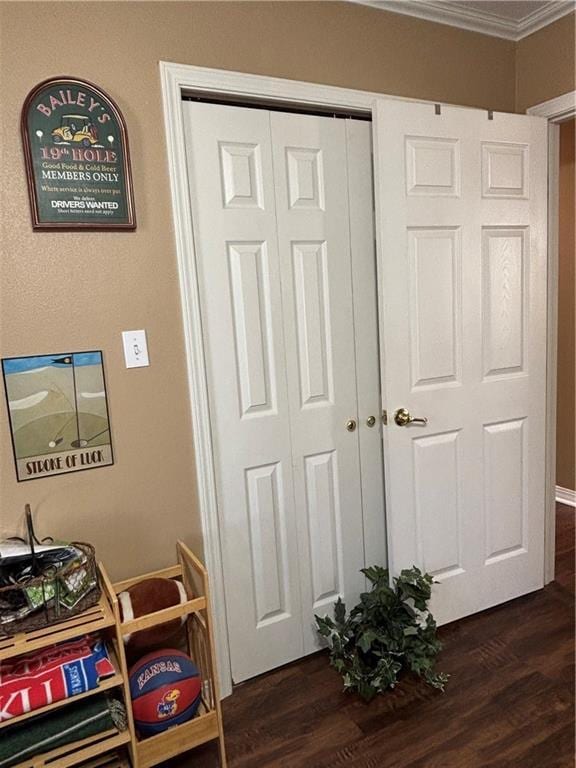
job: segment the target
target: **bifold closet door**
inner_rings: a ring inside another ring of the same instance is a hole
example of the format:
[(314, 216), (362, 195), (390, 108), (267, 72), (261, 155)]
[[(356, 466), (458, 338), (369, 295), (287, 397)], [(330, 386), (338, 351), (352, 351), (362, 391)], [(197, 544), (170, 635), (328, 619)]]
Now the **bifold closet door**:
[(332, 614), (334, 602), (340, 596), (354, 604), (365, 585), (360, 569), (364, 562), (364, 545), (358, 435), (357, 425), (351, 432), (346, 425), (351, 420), (358, 423), (346, 137), (346, 121), (327, 117), (271, 112), (271, 121), (280, 267), (281, 272), (296, 511), (299, 539), (305, 653), (320, 647), (313, 614)]
[[(434, 575), (439, 584), (434, 590), (432, 610), (442, 624), (543, 587), (546, 371), (547, 191), (547, 124), (543, 119), (444, 106), (437, 115), (433, 105), (381, 100), (378, 106), (375, 138), (378, 168), (379, 227), (382, 256), (381, 334), (384, 341), (387, 407), (387, 512), (391, 569), (396, 572), (415, 563)], [(397, 425), (393, 414), (400, 408), (428, 422)]]
[(279, 258), (278, 252), (269, 114), (265, 111), (207, 104), (184, 102), (191, 195), (210, 400), (210, 414), (221, 530), (213, 534), (220, 537), (223, 558), (228, 626), (233, 677), (235, 683), (302, 656), (303, 645), (297, 521), (295, 512), (293, 472)]
[[(355, 131), (341, 119), (184, 102), (189, 176), (207, 367), (226, 600), (233, 679), (236, 683), (313, 651), (319, 646), (313, 615), (331, 613), (338, 596), (353, 605), (365, 585), (360, 570), (365, 564), (363, 490), (374, 511), (380, 497), (379, 519), (367, 530), (381, 562), (385, 557), (381, 464), (374, 488), (369, 491), (361, 477), (360, 445), (377, 451), (363, 462), (369, 479), (380, 457), (378, 428), (364, 427), (357, 399), (362, 392), (362, 409), (379, 414), (377, 361), (367, 362), (377, 345), (372, 209), (358, 211), (360, 200), (370, 196), (370, 174), (352, 190), (349, 185), (347, 134), (354, 135), (352, 154), (358, 162), (352, 185), (370, 165), (370, 137), (368, 125)], [(356, 348), (355, 321), (370, 322)], [(350, 222), (350, 196), (356, 197), (352, 228)], [(353, 286), (363, 295), (354, 307)], [(363, 371), (357, 382), (357, 360)]]

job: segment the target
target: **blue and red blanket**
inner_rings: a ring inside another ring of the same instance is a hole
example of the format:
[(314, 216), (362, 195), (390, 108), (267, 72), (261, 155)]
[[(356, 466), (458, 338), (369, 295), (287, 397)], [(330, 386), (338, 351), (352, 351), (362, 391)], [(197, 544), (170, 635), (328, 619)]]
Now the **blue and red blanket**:
[(101, 680), (115, 673), (103, 640), (87, 636), (43, 649), (36, 652), (0, 662), (0, 722), (90, 690), (96, 688)]

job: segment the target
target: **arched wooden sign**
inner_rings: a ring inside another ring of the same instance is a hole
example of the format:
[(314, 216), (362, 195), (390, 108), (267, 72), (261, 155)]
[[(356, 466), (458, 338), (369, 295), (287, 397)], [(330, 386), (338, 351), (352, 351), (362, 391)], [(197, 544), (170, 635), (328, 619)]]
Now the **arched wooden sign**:
[(33, 225), (34, 229), (68, 229), (111, 230), (136, 228), (128, 139), (124, 120), (117, 104), (98, 87), (86, 81), (70, 77), (59, 77), (42, 82), (30, 92), (23, 107), (21, 123)]

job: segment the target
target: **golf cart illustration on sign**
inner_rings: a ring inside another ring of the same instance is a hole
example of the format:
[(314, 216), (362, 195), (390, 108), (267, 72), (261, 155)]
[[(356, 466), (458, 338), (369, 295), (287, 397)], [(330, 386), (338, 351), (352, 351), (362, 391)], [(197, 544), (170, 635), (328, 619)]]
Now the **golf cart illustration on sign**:
[(60, 126), (51, 131), (53, 143), (80, 143), (82, 146), (89, 147), (98, 143), (98, 134), (96, 128), (89, 117), (85, 115), (77, 115), (67, 114), (62, 116)]

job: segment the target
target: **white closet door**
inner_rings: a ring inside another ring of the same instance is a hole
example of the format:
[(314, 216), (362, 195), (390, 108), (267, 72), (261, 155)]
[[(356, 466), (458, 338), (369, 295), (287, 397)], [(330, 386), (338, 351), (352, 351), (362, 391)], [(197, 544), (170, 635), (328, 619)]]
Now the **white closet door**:
[(378, 326), (376, 253), (375, 241), (372, 149), (372, 122), (346, 119), (348, 170), (348, 193), (350, 217), (352, 277), (354, 300), (354, 317), (359, 424), (358, 433), (359, 437), (365, 558), (366, 565), (387, 566), (387, 559), (382, 439), (383, 435)]
[(313, 615), (330, 613), (339, 595), (353, 605), (364, 587), (364, 577), (358, 572), (364, 563), (364, 553), (358, 437), (358, 429), (347, 431), (347, 420), (358, 420), (356, 383), (345, 120), (275, 112), (271, 116), (280, 262), (295, 486), (295, 507), (298, 519), (305, 653), (320, 648)]
[(238, 682), (303, 655), (303, 647), (298, 548), (294, 502), (287, 385), (270, 136), (269, 113), (259, 110), (184, 102), (191, 190), (208, 372), (213, 442), (216, 468), (228, 622), (233, 679)]
[[(376, 138), (378, 170), (379, 223), (382, 254), (381, 299), (388, 419), (386, 438), (389, 553), (393, 572), (418, 563), (441, 583), (435, 588), (432, 609), (440, 622), (447, 622), (543, 587), (546, 330), (546, 192), (546, 122), (537, 118), (494, 113), (492, 121), (484, 111), (444, 107), (437, 116), (432, 105), (383, 100), (378, 104)], [(427, 417), (428, 424), (395, 425), (394, 412), (403, 406), (415, 417)]]

